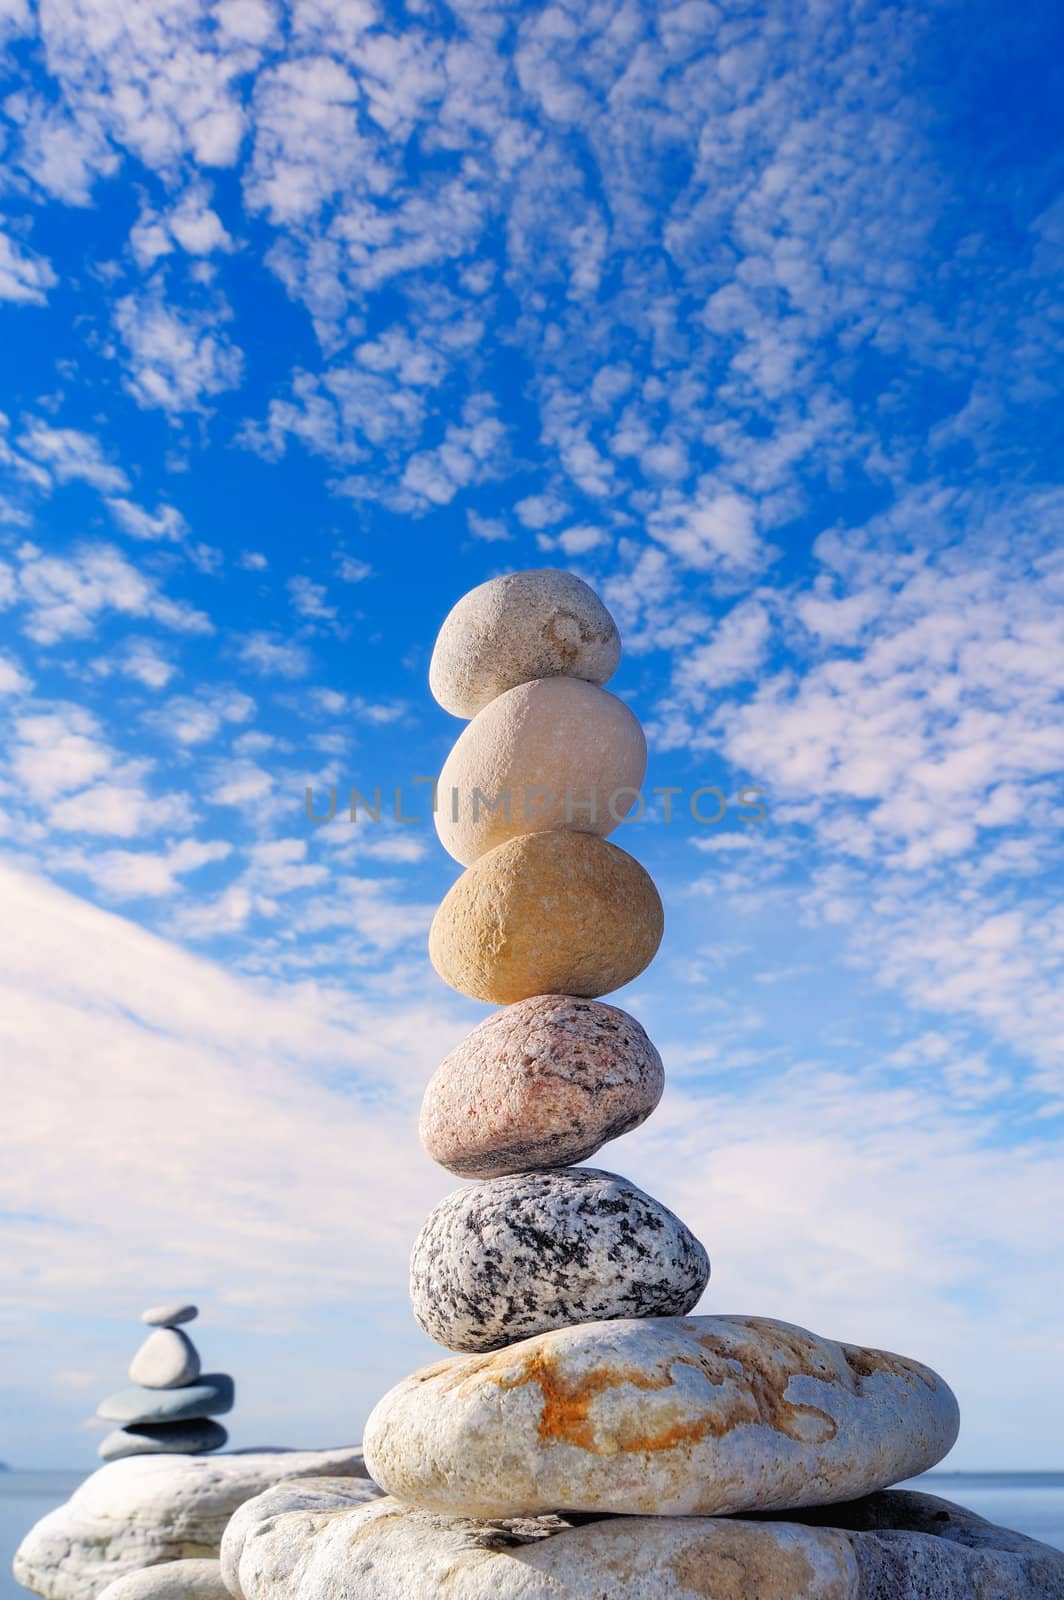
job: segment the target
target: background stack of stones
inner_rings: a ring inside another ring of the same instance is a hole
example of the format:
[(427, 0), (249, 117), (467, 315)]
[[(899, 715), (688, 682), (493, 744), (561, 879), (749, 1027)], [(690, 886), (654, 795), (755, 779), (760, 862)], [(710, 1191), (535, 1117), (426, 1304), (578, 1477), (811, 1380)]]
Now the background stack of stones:
[[(395, 1594), (450, 1593), (440, 1578), (448, 1535), (439, 1518), (466, 1519), (459, 1543), (501, 1519), (524, 1519), (517, 1541), (554, 1536), (558, 1515), (651, 1517), (639, 1543), (640, 1595), (680, 1593), (654, 1577), (676, 1556), (668, 1519), (705, 1518), (706, 1573), (728, 1543), (715, 1517), (823, 1506), (867, 1495), (929, 1468), (950, 1450), (959, 1428), (956, 1401), (944, 1382), (919, 1362), (830, 1340), (760, 1316), (691, 1316), (710, 1275), (705, 1249), (680, 1219), (625, 1178), (580, 1163), (651, 1115), (663, 1090), (662, 1061), (639, 1022), (599, 998), (640, 975), (656, 953), (663, 931), (661, 900), (644, 868), (605, 838), (636, 802), (646, 765), (646, 742), (632, 711), (604, 688), (621, 656), (617, 628), (599, 598), (573, 575), (550, 570), (516, 573), (473, 589), (446, 618), (433, 655), (429, 681), (440, 704), (469, 721), (440, 774), (436, 819), (441, 842), (466, 869), (437, 910), (428, 945), (437, 973), (463, 994), (505, 1007), (479, 1024), (439, 1067), (425, 1094), (419, 1132), (430, 1155), (466, 1183), (431, 1212), (412, 1250), (411, 1297), (420, 1326), (459, 1356), (410, 1376), (378, 1402), (363, 1443), (370, 1473), (394, 1500), (365, 1511), (379, 1533), (382, 1584), (409, 1517), (425, 1570), (404, 1573)], [(605, 1593), (620, 1573), (605, 1548), (578, 1593)], [(591, 1559), (600, 1532), (577, 1524), (569, 1559)], [(744, 1556), (748, 1586), (720, 1592), (787, 1595), (787, 1586), (759, 1587)], [(780, 1540), (763, 1537), (765, 1583)], [(808, 1593), (836, 1595), (819, 1577)]]
[(133, 1358), (128, 1373), (132, 1386), (108, 1396), (97, 1409), (100, 1417), (123, 1424), (102, 1441), (98, 1453), (105, 1462), (140, 1454), (199, 1454), (219, 1449), (228, 1441), (226, 1429), (211, 1419), (231, 1410), (234, 1398), (234, 1381), (225, 1373), (202, 1374), (199, 1354), (183, 1326), (198, 1316), (196, 1305), (172, 1304), (150, 1308), (142, 1313), (141, 1321), (153, 1328)]

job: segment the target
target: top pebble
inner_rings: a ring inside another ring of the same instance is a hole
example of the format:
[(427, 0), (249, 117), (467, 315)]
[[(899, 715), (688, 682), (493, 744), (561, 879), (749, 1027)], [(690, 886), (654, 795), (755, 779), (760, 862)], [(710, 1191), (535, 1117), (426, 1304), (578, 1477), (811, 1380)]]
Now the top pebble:
[(152, 1307), (141, 1313), (141, 1321), (151, 1326), (169, 1328), (175, 1327), (195, 1319), (198, 1314), (198, 1309), (194, 1304), (175, 1302)]
[(443, 623), (431, 659), (428, 681), (438, 704), (456, 716), (470, 719), (503, 692), (532, 680), (565, 675), (599, 685), (606, 683), (619, 665), (621, 646), (616, 624), (594, 591), (573, 574), (555, 569), (534, 569), (506, 575), (475, 587), (459, 600)]

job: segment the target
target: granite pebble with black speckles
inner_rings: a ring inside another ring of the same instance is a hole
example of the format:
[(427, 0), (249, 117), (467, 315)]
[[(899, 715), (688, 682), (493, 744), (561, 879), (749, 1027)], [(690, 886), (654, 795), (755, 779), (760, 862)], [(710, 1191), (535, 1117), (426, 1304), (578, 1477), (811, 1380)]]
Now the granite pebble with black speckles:
[(562, 1326), (608, 1319), (683, 1316), (695, 1307), (709, 1278), (709, 1262), (703, 1246), (672, 1212), (622, 1177), (589, 1167), (526, 1172), (479, 1182), (455, 1190), (435, 1207), (418, 1236), (411, 1257), (410, 1289), (415, 1316), (426, 1333), (446, 1347), (460, 1352), (489, 1351)]

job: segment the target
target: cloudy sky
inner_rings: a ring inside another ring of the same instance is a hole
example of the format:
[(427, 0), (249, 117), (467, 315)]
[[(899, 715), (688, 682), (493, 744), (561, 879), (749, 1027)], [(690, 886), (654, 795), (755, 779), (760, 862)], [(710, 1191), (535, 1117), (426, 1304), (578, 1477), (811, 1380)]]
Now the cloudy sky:
[[(607, 596), (626, 650), (614, 685), (648, 726), (651, 784), (684, 790), (668, 823), (659, 806), (616, 836), (655, 873), (669, 924), (657, 963), (621, 996), (662, 1048), (670, 1086), (652, 1122), (596, 1159), (663, 1197), (706, 1241), (715, 1269), (703, 1308), (764, 1313), (927, 1359), (951, 1379), (963, 1405), (957, 1466), (1061, 1467), (1062, 795), (1064, 644), (1062, 437), (1064, 166), (1058, 73), (1064, 26), (1052, 6), (836, 1), (498, 6), (476, 0), (290, 0), (0, 0), (10, 73), (2, 93), (0, 495), (0, 1048), (4, 1061), (0, 1273), (0, 1456), (27, 1465), (90, 1464), (96, 1400), (123, 1382), (142, 1304), (175, 1293), (197, 1298), (205, 1362), (237, 1374), (233, 1444), (351, 1442), (379, 1391), (433, 1354), (406, 1303), (406, 1254), (427, 1209), (454, 1184), (417, 1146), (419, 1092), (441, 1056), (485, 1011), (444, 989), (424, 953), (429, 917), (458, 870), (437, 844), (416, 777), (437, 772), (460, 726), (430, 701), (425, 675), (435, 629), (465, 588), (515, 566), (571, 567)], [(695, 822), (685, 796), (716, 784), (730, 801), (719, 823)], [(350, 787), (383, 790), (381, 822), (344, 814)], [(341, 796), (334, 823), (308, 821), (306, 787)], [(742, 822), (734, 797), (744, 785), (763, 789), (765, 822)]]

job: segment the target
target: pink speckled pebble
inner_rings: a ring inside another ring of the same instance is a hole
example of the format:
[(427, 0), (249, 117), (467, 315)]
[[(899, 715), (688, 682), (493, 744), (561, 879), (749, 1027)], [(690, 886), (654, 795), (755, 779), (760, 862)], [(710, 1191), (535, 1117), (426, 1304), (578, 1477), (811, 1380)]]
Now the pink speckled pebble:
[(427, 1152), (446, 1169), (466, 1177), (495, 1177), (532, 1168), (562, 1166), (586, 1160), (605, 1142), (633, 1129), (647, 1118), (661, 1097), (664, 1080), (661, 1058), (639, 1023), (621, 1009), (600, 1002), (563, 995), (538, 995), (509, 1006), (486, 1019), (444, 1060), (428, 1085), (421, 1110), (420, 1137)]

